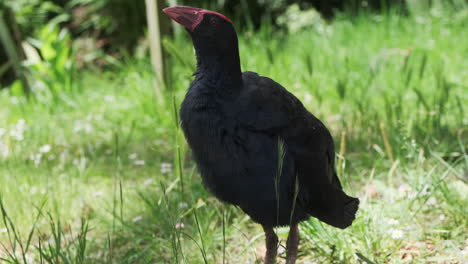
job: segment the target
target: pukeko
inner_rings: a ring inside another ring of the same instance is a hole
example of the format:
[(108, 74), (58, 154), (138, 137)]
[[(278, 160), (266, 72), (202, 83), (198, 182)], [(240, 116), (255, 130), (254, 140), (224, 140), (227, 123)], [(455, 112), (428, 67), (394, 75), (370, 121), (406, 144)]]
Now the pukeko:
[(241, 72), (237, 35), (231, 20), (219, 13), (204, 9), (185, 6), (175, 6), (162, 10), (171, 18), (185, 27), (192, 38), (197, 60), (197, 70), (180, 109), (181, 124), (185, 135), (199, 169), (205, 186), (219, 199), (239, 207), (256, 222), (262, 225), (266, 236), (266, 250), (265, 263), (275, 263), (277, 254), (278, 240), (273, 228), (279, 226), (291, 226), (286, 244), (287, 250), (286, 255), (288, 264), (295, 264), (299, 237), (298, 223), (312, 216), (332, 226), (344, 229), (352, 224), (360, 201), (345, 194), (337, 176), (334, 165), (335, 155), (333, 138), (322, 122), (309, 112), (296, 97), (275, 81), (252, 72)]

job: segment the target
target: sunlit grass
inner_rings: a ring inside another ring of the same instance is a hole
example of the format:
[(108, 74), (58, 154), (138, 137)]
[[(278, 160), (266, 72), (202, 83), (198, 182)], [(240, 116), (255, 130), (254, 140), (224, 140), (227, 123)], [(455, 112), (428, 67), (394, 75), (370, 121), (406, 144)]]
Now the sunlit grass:
[[(221, 204), (204, 189), (178, 126), (173, 104), (180, 104), (192, 77), (194, 61), (193, 49), (185, 34), (165, 43), (173, 58), (169, 88), (163, 99), (155, 97), (151, 67), (147, 61), (122, 61), (115, 71), (100, 73), (89, 72), (77, 74), (70, 87), (61, 92), (55, 83), (54, 98), (34, 98), (29, 102), (12, 91), (4, 90), (0, 94), (0, 193), (2, 209), (0, 225), (0, 257), (7, 263), (67, 263), (223, 263), (224, 255), (228, 263), (260, 263), (264, 239), (261, 229), (238, 209)], [(347, 146), (340, 151), (341, 177), (347, 192), (361, 198), (361, 209), (354, 225), (345, 231), (333, 229), (313, 219), (299, 226), (302, 232), (301, 261), (316, 263), (438, 263), (461, 263), (466, 257), (466, 209), (468, 189), (466, 183), (466, 113), (468, 74), (468, 60), (461, 54), (468, 54), (468, 34), (463, 34), (468, 20), (466, 10), (446, 14), (442, 11), (419, 16), (401, 17), (394, 14), (378, 15), (362, 14), (352, 19), (345, 15), (322, 28), (305, 29), (295, 34), (274, 32), (266, 25), (257, 32), (249, 31), (239, 33), (242, 67), (273, 78), (298, 96), (309, 110), (321, 118), (332, 131), (338, 151), (345, 140)], [(278, 229), (283, 245), (288, 230)]]

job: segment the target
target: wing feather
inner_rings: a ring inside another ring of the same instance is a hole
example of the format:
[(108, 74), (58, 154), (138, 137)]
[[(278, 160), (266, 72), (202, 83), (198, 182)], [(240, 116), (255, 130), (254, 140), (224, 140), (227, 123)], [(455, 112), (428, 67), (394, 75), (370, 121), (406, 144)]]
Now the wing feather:
[(310, 214), (331, 225), (342, 228), (349, 226), (352, 222), (359, 203), (358, 199), (347, 196), (344, 192), (335, 171), (334, 164), (335, 156), (333, 138), (323, 123), (308, 111), (299, 100), (282, 86), (271, 79), (247, 71), (244, 75), (244, 92), (240, 98), (241, 110), (238, 121), (250, 129), (255, 131), (278, 136), (284, 139), (288, 151), (292, 155), (297, 172), (299, 184), (298, 205), (305, 207)]

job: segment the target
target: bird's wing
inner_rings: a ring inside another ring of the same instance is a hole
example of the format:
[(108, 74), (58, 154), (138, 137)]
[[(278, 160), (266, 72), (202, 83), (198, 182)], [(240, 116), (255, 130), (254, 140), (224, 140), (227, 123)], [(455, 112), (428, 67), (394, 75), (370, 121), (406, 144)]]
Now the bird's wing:
[(350, 225), (354, 217), (358, 202), (356, 198), (349, 197), (342, 190), (341, 185), (335, 171), (334, 164), (335, 153), (333, 140), (328, 130), (322, 122), (305, 109), (302, 103), (282, 86), (269, 78), (258, 76), (257, 74), (248, 72), (243, 74), (244, 80), (244, 92), (240, 99), (242, 112), (239, 116), (239, 122), (249, 129), (280, 137), (285, 141), (286, 151), (292, 155), (295, 164), (299, 186), (298, 203), (307, 208), (312, 215), (331, 225), (343, 228)]
[(244, 86), (244, 91), (239, 101), (241, 106), (240, 122), (252, 129), (258, 131), (263, 131), (267, 132), (287, 127), (292, 122), (290, 121), (300, 113), (303, 107), (301, 102), (293, 95), (287, 91), (284, 87), (269, 78), (260, 76), (252, 72), (243, 72)]
[(323, 175), (328, 183), (332, 183), (336, 180), (339, 186), (339, 181), (334, 175), (334, 145), (332, 137), (322, 122), (305, 109), (302, 103), (282, 86), (269, 78), (260, 76), (255, 73), (245, 72), (244, 77), (245, 92), (240, 100), (242, 114), (238, 114), (239, 122), (249, 129), (282, 137), (288, 146), (289, 151), (294, 155), (296, 163), (303, 160), (308, 163), (315, 161), (323, 167)]

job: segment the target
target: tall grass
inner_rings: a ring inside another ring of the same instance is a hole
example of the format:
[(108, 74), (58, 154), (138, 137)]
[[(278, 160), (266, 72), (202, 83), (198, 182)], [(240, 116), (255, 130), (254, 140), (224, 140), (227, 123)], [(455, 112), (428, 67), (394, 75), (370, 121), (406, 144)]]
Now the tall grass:
[[(0, 92), (0, 123), (0, 206), (2, 218), (0, 225), (0, 259), (7, 263), (247, 263), (260, 262), (263, 247), (262, 230), (237, 208), (224, 205), (212, 197), (203, 187), (180, 129), (178, 109), (192, 78), (194, 58), (191, 42), (184, 33), (164, 42), (173, 59), (168, 90), (163, 96), (164, 104), (159, 104), (153, 89), (154, 79), (149, 61), (123, 60), (116, 72), (86, 72), (66, 77), (48, 78), (50, 86), (41, 81), (47, 76), (37, 72), (32, 77), (56, 95), (29, 102), (8, 90)], [(343, 231), (334, 229), (314, 219), (300, 225), (302, 239), (300, 260), (320, 263), (426, 263), (430, 262), (461, 263), (465, 249), (467, 185), (466, 122), (465, 112), (468, 61), (460, 54), (467, 54), (465, 27), (468, 18), (466, 10), (453, 11), (438, 9), (425, 14), (402, 17), (390, 10), (383, 15), (361, 13), (354, 18), (344, 14), (331, 23), (290, 34), (265, 26), (256, 31), (239, 32), (242, 68), (273, 78), (298, 96), (307, 108), (325, 122), (335, 137), (339, 151), (339, 172), (347, 192), (360, 197), (361, 208), (353, 227)], [(277, 232), (283, 245), (287, 229), (279, 228)]]

